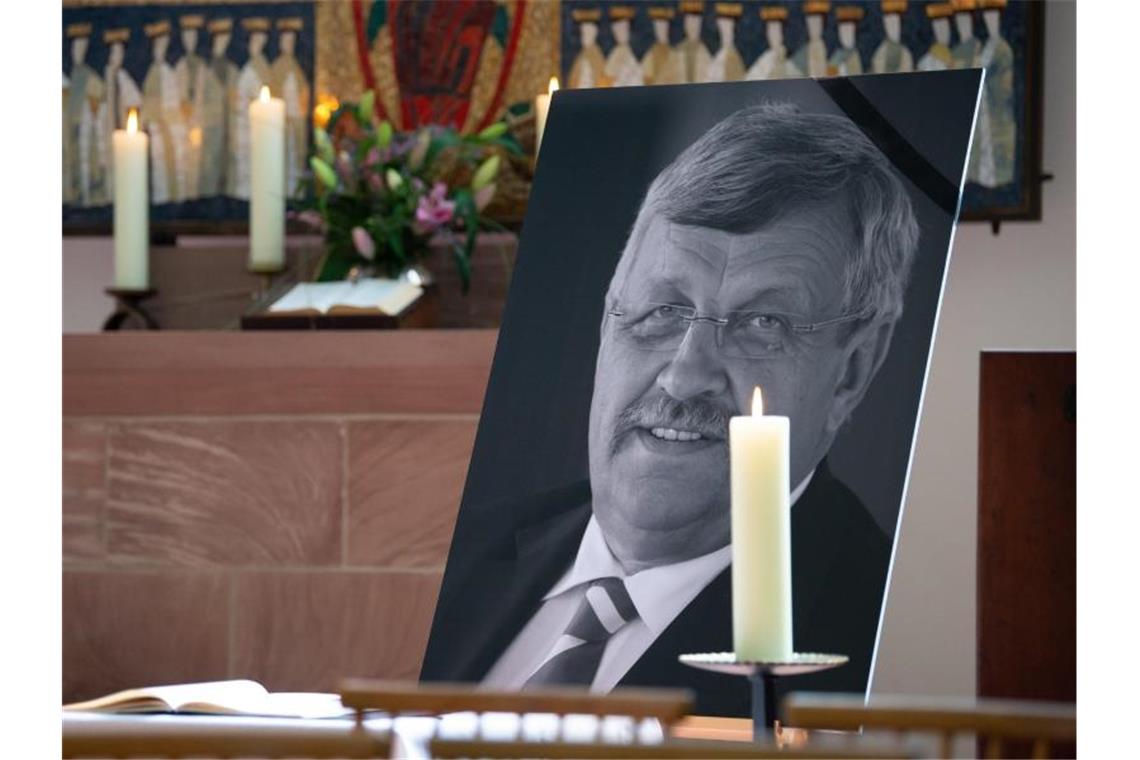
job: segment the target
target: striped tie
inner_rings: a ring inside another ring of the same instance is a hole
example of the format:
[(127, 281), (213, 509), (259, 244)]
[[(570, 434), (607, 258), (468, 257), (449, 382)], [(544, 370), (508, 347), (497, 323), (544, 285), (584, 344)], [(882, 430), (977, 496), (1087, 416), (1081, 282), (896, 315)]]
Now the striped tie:
[(587, 590), (579, 607), (563, 635), (559, 637), (546, 661), (527, 681), (523, 688), (556, 684), (587, 685), (592, 684), (606, 645), (613, 634), (638, 617), (637, 611), (620, 578), (610, 577), (593, 582)]

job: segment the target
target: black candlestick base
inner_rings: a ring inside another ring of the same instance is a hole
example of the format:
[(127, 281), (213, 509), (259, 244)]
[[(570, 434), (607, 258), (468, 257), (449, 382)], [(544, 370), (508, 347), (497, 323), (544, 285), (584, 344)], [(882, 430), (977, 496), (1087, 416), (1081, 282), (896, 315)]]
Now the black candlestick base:
[(748, 676), (752, 686), (752, 713), (754, 742), (759, 740), (766, 730), (774, 726), (778, 718), (778, 705), (775, 690), (775, 676), (769, 670), (762, 670)]
[(738, 660), (735, 654), (730, 652), (686, 654), (679, 656), (680, 663), (696, 668), (733, 675), (748, 677), (751, 683), (753, 732), (754, 741), (760, 741), (773, 729), (779, 717), (775, 686), (777, 678), (805, 674), (833, 668), (845, 664), (849, 658), (843, 655), (808, 653), (795, 653), (787, 661), (748, 661)]
[(159, 326), (152, 316), (141, 306), (142, 302), (156, 294), (158, 290), (151, 288), (134, 289), (130, 288), (106, 288), (105, 292), (114, 298), (116, 303), (114, 312), (107, 318), (103, 325), (103, 331), (115, 331), (127, 329), (159, 330)]

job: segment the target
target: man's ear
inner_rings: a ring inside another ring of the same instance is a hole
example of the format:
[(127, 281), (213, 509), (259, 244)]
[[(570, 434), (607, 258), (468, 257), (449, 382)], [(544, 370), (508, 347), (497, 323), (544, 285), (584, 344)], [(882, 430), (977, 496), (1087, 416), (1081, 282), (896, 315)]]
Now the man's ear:
[(862, 328), (851, 338), (837, 382), (827, 423), (829, 433), (834, 435), (859, 405), (888, 352), (895, 324), (894, 319), (870, 324)]

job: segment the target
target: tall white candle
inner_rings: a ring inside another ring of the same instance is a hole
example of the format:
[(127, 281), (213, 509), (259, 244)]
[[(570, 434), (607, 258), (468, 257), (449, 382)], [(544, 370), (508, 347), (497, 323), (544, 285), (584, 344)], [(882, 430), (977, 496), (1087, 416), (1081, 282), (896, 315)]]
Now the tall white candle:
[(112, 137), (114, 182), (113, 228), (114, 232), (114, 287), (121, 289), (145, 289), (149, 286), (148, 277), (149, 231), (148, 224), (148, 135), (138, 129), (137, 109), (130, 109), (125, 130), (115, 130)]
[(752, 416), (737, 416), (730, 420), (731, 515), (734, 649), (738, 659), (749, 661), (787, 661), (793, 653), (789, 481), (789, 418), (782, 416), (764, 415), (761, 389), (755, 388)]
[(249, 105), (251, 166), (250, 189), (250, 251), (249, 268), (254, 271), (270, 272), (281, 269), (284, 263), (285, 205), (286, 192), (285, 181), (285, 104), (282, 98), (271, 98), (268, 87), (262, 87), (259, 99)]
[(547, 93), (538, 95), (535, 100), (536, 138), (536, 149), (535, 153), (537, 157), (541, 145), (553, 93), (559, 89), (559, 84), (556, 77), (552, 77), (549, 82)]

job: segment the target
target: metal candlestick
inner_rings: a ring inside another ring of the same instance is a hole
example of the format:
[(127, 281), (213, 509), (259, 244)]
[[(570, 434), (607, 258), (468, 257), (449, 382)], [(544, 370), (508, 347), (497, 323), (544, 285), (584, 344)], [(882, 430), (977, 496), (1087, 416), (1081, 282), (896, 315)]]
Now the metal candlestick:
[(732, 652), (681, 654), (678, 659), (682, 664), (699, 669), (733, 675), (749, 677), (752, 688), (752, 715), (754, 740), (759, 741), (774, 727), (778, 718), (778, 706), (776, 697), (775, 684), (777, 678), (806, 674), (831, 669), (847, 663), (849, 659), (846, 655), (811, 653), (795, 653), (787, 661), (742, 661)]
[(158, 330), (159, 326), (152, 316), (141, 306), (141, 302), (153, 296), (158, 292), (153, 288), (123, 288), (107, 287), (104, 291), (116, 300), (115, 310), (105, 321), (102, 328), (105, 331), (117, 331), (121, 329), (128, 319), (134, 318), (142, 323), (144, 330)]

